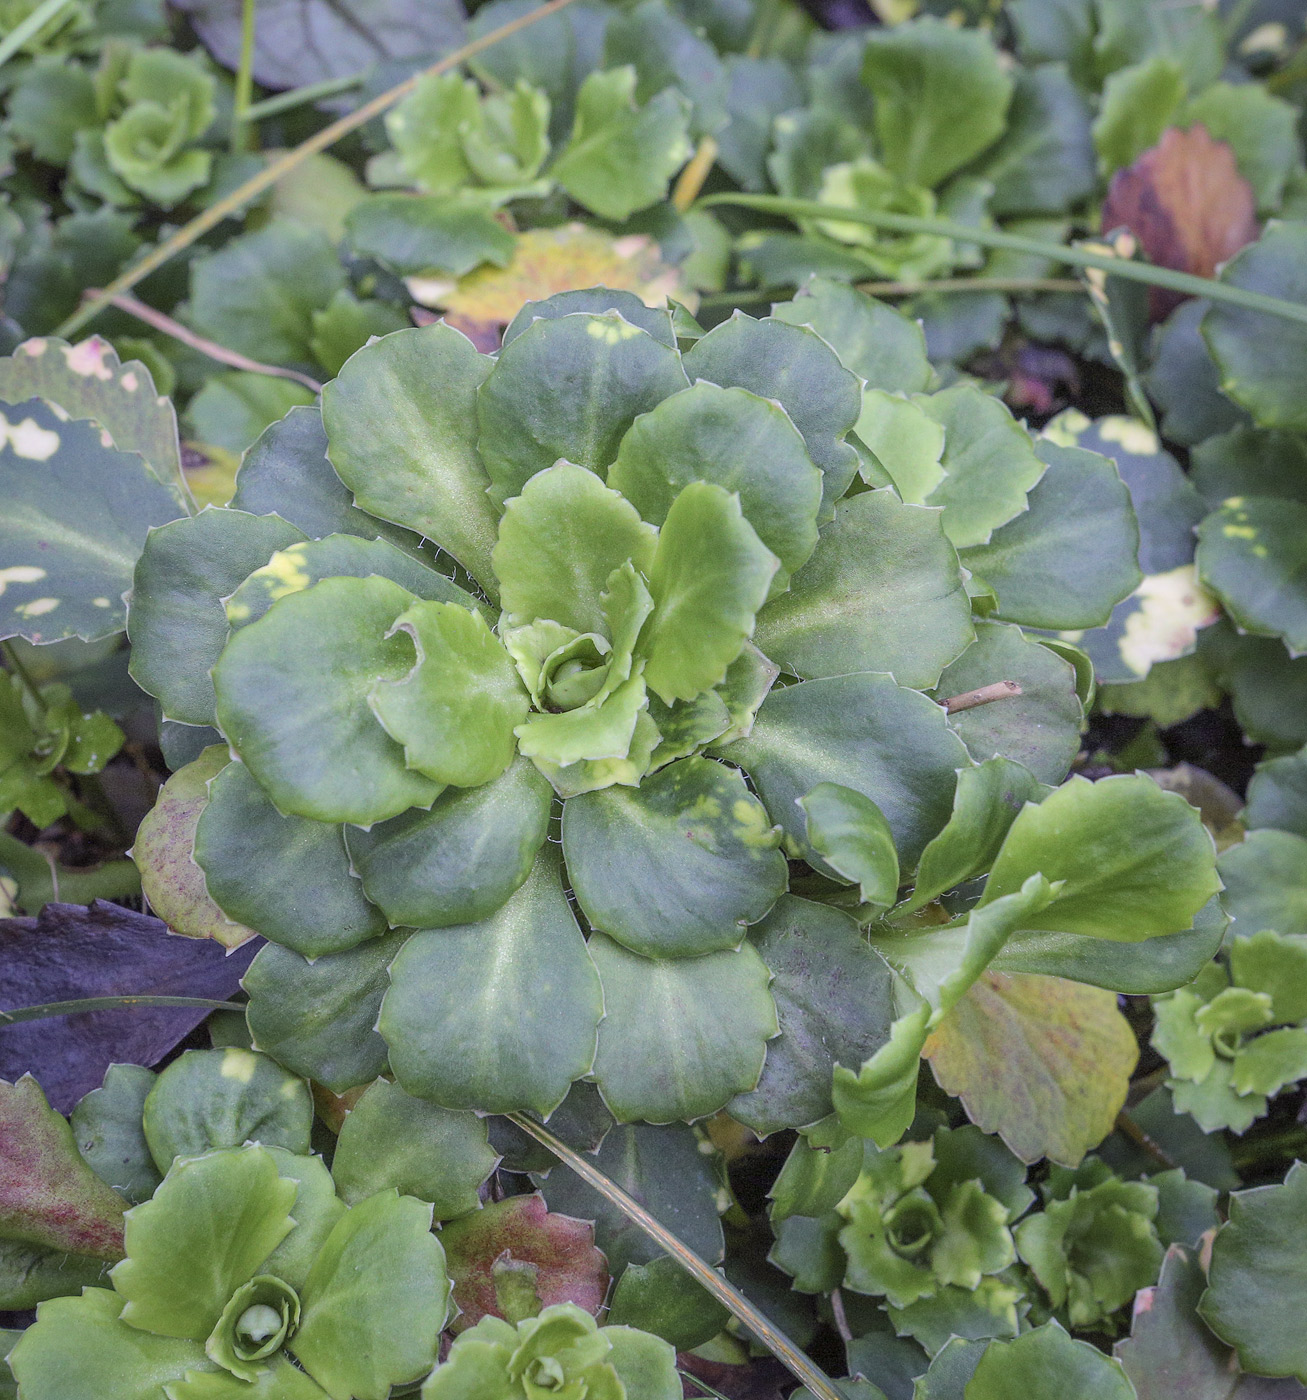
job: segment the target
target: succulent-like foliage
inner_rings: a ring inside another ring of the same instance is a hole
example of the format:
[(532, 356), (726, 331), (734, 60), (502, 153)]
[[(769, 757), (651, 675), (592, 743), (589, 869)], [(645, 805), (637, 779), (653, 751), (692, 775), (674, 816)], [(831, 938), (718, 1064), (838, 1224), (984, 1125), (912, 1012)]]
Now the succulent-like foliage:
[(573, 1304), (556, 1304), (514, 1326), (500, 1318), (486, 1316), (456, 1339), (445, 1362), (431, 1374), (421, 1391), (424, 1400), (542, 1400), (546, 1396), (576, 1396), (580, 1400), (677, 1400), (682, 1391), (674, 1351), (665, 1341), (623, 1325), (600, 1328), (591, 1315)]
[(1169, 1082), (1177, 1109), (1190, 1113), (1207, 1133), (1226, 1128), (1242, 1133), (1267, 1111), (1268, 1098), (1307, 1076), (1307, 946), (1301, 938), (1287, 938), (1267, 929), (1249, 938), (1236, 938), (1230, 947), (1228, 967), (1218, 962), (1207, 965), (1191, 985), (1154, 999), (1155, 1025), (1152, 1044), (1168, 1059), (1172, 1077)]
[(450, 1292), (440, 1243), (430, 1232), (431, 1206), (388, 1190), (346, 1208), (320, 1159), (249, 1144), (176, 1159), (152, 1199), (126, 1213), (126, 1257), (111, 1271), (112, 1286), (45, 1302), (9, 1359), (23, 1394), (37, 1400), (93, 1400), (109, 1381), (116, 1395), (163, 1393), (170, 1400), (220, 1400), (252, 1382), (255, 1391), (307, 1400), (325, 1396), (385, 1400), (392, 1386), (421, 1379), (434, 1363)]
[(1046, 1200), (1044, 1210), (1027, 1218), (1015, 1230), (1016, 1249), (1044, 1289), (1054, 1313), (1076, 1327), (1112, 1331), (1116, 1323), (1115, 1314), (1131, 1300), (1138, 1289), (1155, 1282), (1164, 1252), (1154, 1223), (1158, 1213), (1158, 1189), (1145, 1182), (1120, 1180), (1103, 1162), (1091, 1157), (1079, 1169), (1054, 1168), (1044, 1188)]

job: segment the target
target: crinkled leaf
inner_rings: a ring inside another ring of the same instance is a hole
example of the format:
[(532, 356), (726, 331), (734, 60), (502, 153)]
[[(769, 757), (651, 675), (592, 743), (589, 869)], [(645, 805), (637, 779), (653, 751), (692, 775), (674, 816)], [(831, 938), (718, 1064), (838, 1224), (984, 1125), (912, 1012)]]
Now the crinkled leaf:
[(838, 784), (822, 782), (798, 800), (806, 816), (806, 842), (840, 876), (859, 885), (862, 902), (886, 909), (896, 901), (899, 882), (899, 867), (891, 830), (879, 808), (864, 794)]
[(386, 1400), (392, 1386), (413, 1381), (426, 1374), (435, 1361), (448, 1303), (449, 1287), (441, 1245), (431, 1233), (431, 1206), (386, 1190), (352, 1207), (334, 1228), (314, 1262), (302, 1291), (303, 1312), (299, 1328), (289, 1345), (301, 1364), (335, 1399)]
[(506, 345), (478, 396), (479, 448), (498, 504), (521, 493), (532, 476), (563, 458), (602, 476), (617, 456), (619, 444), (634, 419), (689, 384), (676, 351), (615, 311), (538, 318)]
[(27, 1074), (12, 1085), (0, 1080), (0, 1225), (5, 1237), (43, 1248), (111, 1260), (123, 1257), (123, 1215), (128, 1203), (93, 1171), (77, 1150), (74, 1134), (68, 1123), (50, 1107), (37, 1081)]
[(843, 439), (857, 421), (861, 396), (857, 377), (842, 365), (834, 351), (814, 331), (776, 319), (755, 320), (738, 312), (694, 343), (682, 359), (690, 381), (705, 380), (724, 388), (739, 387), (780, 404), (803, 436), (810, 456), (823, 473), (823, 493), (819, 521), (831, 518), (835, 502), (845, 493), (857, 469), (857, 452)]
[(1195, 808), (1142, 775), (1118, 775), (1093, 784), (1075, 777), (1037, 806), (1026, 805), (1013, 824), (996, 859), (981, 900), (987, 902), (1016, 890), (1035, 870), (1061, 886), (1054, 901), (1022, 927), (1086, 934), (1127, 943), (1187, 929), (1218, 887), (1212, 842)]
[(609, 626), (604, 594), (613, 573), (630, 560), (645, 575), (653, 566), (657, 535), (653, 528), (641, 520), (634, 507), (593, 472), (567, 461), (560, 461), (535, 474), (505, 508), (494, 553), (494, 564), (505, 611), (515, 626), (546, 618), (582, 633), (608, 634)]
[(262, 619), (235, 632), (213, 671), (220, 728), (280, 811), (317, 820), (369, 823), (397, 815), (411, 806), (429, 804), (440, 791), (439, 785), (405, 767), (404, 750), (387, 735), (368, 707), (367, 698), (380, 679), (398, 680), (413, 667), (413, 643), (407, 636), (388, 636), (391, 626), (413, 601), (411, 594), (387, 579), (329, 579), (280, 599)]
[(667, 703), (690, 699), (720, 683), (753, 632), (756, 614), (764, 601), (779, 563), (743, 516), (740, 498), (716, 484), (700, 481), (686, 485), (676, 497), (661, 528), (648, 579), (654, 609), (639, 647), (646, 660), (645, 681)]
[(913, 870), (925, 844), (945, 825), (951, 809), (957, 769), (970, 762), (961, 741), (946, 725), (943, 711), (926, 697), (899, 686), (888, 676), (863, 673), (805, 682), (771, 693), (760, 709), (750, 736), (722, 751), (750, 774), (773, 820), (781, 824), (795, 851), (805, 850), (803, 814), (796, 801), (823, 780), (843, 784), (871, 798), (889, 821), (903, 869)]
[(353, 872), (340, 825), (281, 815), (243, 764), (231, 763), (213, 778), (194, 835), (194, 860), (203, 872), (205, 888), (229, 919), (255, 926), (263, 936), (313, 958), (345, 949), (386, 931), (386, 917), (368, 901)]
[(498, 1155), (488, 1146), (485, 1121), (470, 1113), (449, 1111), (408, 1095), (397, 1085), (378, 1078), (351, 1108), (339, 1135), (331, 1167), (340, 1195), (351, 1206), (388, 1187), (431, 1203), (436, 1220), (448, 1220), (479, 1208), (478, 1188), (498, 1163)]
[(487, 1315), (505, 1317), (499, 1286), (500, 1262), (528, 1267), (533, 1294), (540, 1308), (567, 1301), (596, 1314), (606, 1294), (609, 1280), (606, 1260), (594, 1244), (594, 1225), (546, 1210), (544, 1198), (539, 1193), (516, 1196), (486, 1205), (483, 1209), (444, 1226), (441, 1232), (454, 1298), (461, 1312), (450, 1327), (460, 1333)]
[(1307, 652), (1307, 510), (1307, 505), (1279, 498), (1233, 496), (1201, 523), (1196, 560), (1203, 583), (1220, 599), (1228, 615), (1242, 631), (1282, 637), (1292, 657)]
[(873, 94), (875, 131), (885, 165), (907, 183), (932, 188), (992, 143), (1003, 131), (1014, 83), (990, 37), (980, 31), (958, 28), (929, 17), (906, 26), (869, 33), (861, 77)]
[(146, 1099), (143, 1114), (144, 1133), (157, 1168), (166, 1174), (176, 1158), (197, 1156), (214, 1148), (237, 1147), (250, 1140), (298, 1154), (308, 1153), (313, 1110), (307, 1085), (266, 1056), (237, 1046), (218, 1049), (186, 1052), (161, 1072)]
[(493, 598), (495, 594), (490, 558), (496, 535), (496, 513), (486, 491), (489, 481), (476, 449), (476, 391), (493, 367), (462, 334), (438, 322), (429, 326), (396, 332), (356, 353), (323, 392), (323, 419), (329, 439), (328, 457), (343, 483), (353, 492), (356, 506), (427, 536), (456, 559)]
[(518, 759), (500, 778), (472, 790), (449, 789), (426, 811), (415, 809), (365, 830), (352, 826), (344, 833), (350, 857), (368, 897), (382, 908), (392, 923), (429, 928), (474, 922), (490, 915), (525, 881), (548, 829), (552, 790), (529, 762)]
[(620, 1123), (641, 1119), (660, 1124), (703, 1117), (724, 1106), (734, 1094), (751, 1090), (757, 1085), (768, 1040), (777, 1035), (777, 1012), (768, 988), (769, 972), (749, 942), (734, 950), (666, 961), (650, 959), (629, 951), (599, 932), (591, 935), (589, 950), (603, 985), (605, 1016), (600, 1025), (593, 1075), (606, 1104)]
[(339, 954), (329, 955), (311, 963), (297, 953), (271, 944), (264, 947), (242, 982), (250, 997), (247, 1019), (255, 1047), (276, 1057), (280, 1063), (337, 1093), (372, 1080), (386, 1068), (386, 1046), (375, 1028), (382, 997), (388, 983), (388, 967), (412, 931), (399, 929)]
[(944, 1090), (961, 1098), (968, 1114), (986, 1133), (997, 1133), (1020, 1159), (1030, 1163), (1042, 1157), (1073, 1167), (1111, 1132), (1139, 1054), (1132, 1030), (1117, 1008), (1115, 994), (1061, 979), (987, 971), (935, 1029), (923, 1052)]
[(702, 757), (690, 757), (668, 766), (636, 788), (611, 787), (571, 799), (564, 807), (563, 844), (569, 879), (588, 921), (632, 950), (653, 957), (685, 957), (737, 947), (749, 926), (763, 917), (786, 886), (786, 862), (778, 849), (780, 833), (771, 827), (761, 803), (748, 790), (737, 771)]
[(249, 1280), (295, 1224), (289, 1213), (296, 1196), (295, 1182), (280, 1178), (273, 1155), (257, 1145), (205, 1155), (176, 1163), (151, 1200), (133, 1209), (126, 1222), (126, 1259), (113, 1270), (114, 1289), (127, 1300), (122, 1319), (143, 1331), (203, 1341), (213, 1329), (233, 1292)]
[(630, 65), (589, 73), (576, 96), (576, 114), (571, 136), (547, 173), (578, 202), (601, 217), (620, 222), (665, 196), (669, 179), (691, 154), (688, 132), (691, 105), (676, 88), (666, 88), (641, 107), (636, 106), (636, 71)]
[(900, 684), (922, 689), (936, 684), (942, 668), (964, 650), (972, 638), (971, 607), (952, 545), (942, 534), (940, 512), (902, 504), (890, 491), (868, 491), (836, 504), (834, 519), (823, 526), (815, 554), (791, 579), (789, 591), (773, 599), (761, 610), (756, 633), (757, 646), (790, 672), (809, 679), (861, 670), (890, 672)]
[(595, 1029), (604, 1010), (599, 979), (564, 894), (559, 877), (557, 856), (546, 846), (524, 885), (494, 914), (482, 922), (419, 933), (409, 940), (395, 960), (379, 1023), (398, 1082), (410, 1092), (448, 1107), (500, 1112), (528, 1109), (547, 1114), (561, 1102), (571, 1081), (588, 1072), (594, 1059)]
[[(887, 1039), (894, 1016), (891, 1001), (891, 976), (885, 964), (866, 944), (852, 919), (838, 910), (785, 895), (750, 937), (773, 978), (769, 989), (776, 1003), (781, 1036), (770, 1043), (758, 1087), (731, 1100), (730, 1115), (762, 1135), (793, 1125), (815, 1123), (831, 1111), (831, 1075), (836, 1063), (855, 1067), (871, 1057)], [(773, 1189), (779, 1205), (781, 1189), (779, 1181)]]
[(107, 430), (92, 422), (66, 419), (47, 402), (34, 398), (15, 406), (0, 403), (0, 492), (7, 503), (0, 539), (6, 563), (0, 573), (0, 632), (41, 644), (75, 636), (89, 641), (122, 630), (125, 619), (124, 593), (131, 587), (132, 572), (151, 527), (165, 524), (182, 514), (180, 501), (137, 452), (117, 451)]
[(161, 482), (178, 490), (184, 489), (175, 411), (169, 399), (158, 393), (148, 368), (138, 360), (121, 361), (108, 341), (95, 334), (74, 346), (49, 336), (28, 339), (0, 362), (0, 400), (15, 404), (36, 395), (57, 405), (74, 419), (91, 418), (108, 430), (116, 447), (123, 452), (139, 452)]
[(132, 651), (130, 670), (134, 681), (160, 701), (165, 717), (196, 725), (215, 723), (211, 671), (227, 640), (228, 624), (222, 601), (275, 552), (304, 539), (303, 533), (277, 516), (252, 516), (235, 509), (209, 509), (151, 532), (136, 566), (128, 622)]
[(142, 889), (153, 910), (173, 931), (191, 938), (211, 938), (227, 948), (236, 948), (256, 935), (254, 930), (229, 918), (208, 893), (205, 874), (193, 857), (198, 822), (209, 801), (209, 783), (231, 760), (223, 745), (211, 745), (200, 756), (171, 775), (158, 794), (155, 805), (142, 819), (131, 854), (141, 873)]

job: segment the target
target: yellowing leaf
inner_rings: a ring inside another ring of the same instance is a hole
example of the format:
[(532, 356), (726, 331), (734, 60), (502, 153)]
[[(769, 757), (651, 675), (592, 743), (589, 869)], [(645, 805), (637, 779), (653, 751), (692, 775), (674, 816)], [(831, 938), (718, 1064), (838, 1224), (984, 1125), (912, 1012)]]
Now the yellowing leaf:
[(1125, 1100), (1129, 1079), (1138, 1058), (1138, 1046), (1112, 992), (1054, 977), (986, 971), (933, 1032), (923, 1052), (942, 1088), (961, 1099), (970, 1118), (988, 1133), (997, 1133), (1017, 1156), (1029, 1163), (1043, 1156), (1072, 1167), (1108, 1135)]

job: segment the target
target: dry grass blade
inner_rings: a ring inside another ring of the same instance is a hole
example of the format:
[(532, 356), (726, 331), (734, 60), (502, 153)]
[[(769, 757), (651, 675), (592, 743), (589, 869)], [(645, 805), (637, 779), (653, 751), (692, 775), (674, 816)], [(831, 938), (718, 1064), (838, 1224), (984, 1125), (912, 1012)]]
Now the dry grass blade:
[(107, 1010), (140, 1007), (176, 1007), (244, 1011), (244, 1004), (206, 998), (141, 994), (79, 999), (41, 1004), (5, 1011), (0, 1009), (0, 1026), (58, 1016), (83, 1014)]
[(227, 196), (200, 213), (102, 290), (93, 295), (55, 330), (56, 337), (71, 338), (118, 297), (277, 182), (311, 155), (321, 152), (375, 118), (413, 91), (422, 77), (439, 75), (456, 67), (509, 36), (567, 7), (574, 0), (548, 0), (540, 7), (467, 44), (332, 123), (274, 161)]
[(832, 1381), (798, 1347), (746, 1298), (630, 1196), (583, 1157), (534, 1120), (518, 1113), (504, 1116), (554, 1154), (593, 1189), (601, 1194), (662, 1248), (739, 1319), (818, 1400), (844, 1400)]

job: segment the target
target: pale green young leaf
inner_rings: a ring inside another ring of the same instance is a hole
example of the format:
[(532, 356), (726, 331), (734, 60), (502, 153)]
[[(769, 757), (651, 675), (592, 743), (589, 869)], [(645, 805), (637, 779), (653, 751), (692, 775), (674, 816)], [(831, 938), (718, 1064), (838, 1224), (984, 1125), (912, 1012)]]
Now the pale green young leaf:
[(899, 884), (899, 865), (889, 824), (875, 803), (861, 792), (828, 781), (818, 785), (798, 800), (806, 816), (807, 843), (841, 876), (858, 884), (862, 901), (884, 909), (895, 903)]
[(941, 463), (945, 445), (944, 426), (925, 412), (917, 401), (875, 389), (864, 391), (862, 410), (855, 429), (857, 436), (870, 450), (878, 464), (889, 474), (900, 497), (907, 504), (923, 504), (944, 479), (945, 471)]
[(1182, 65), (1171, 57), (1156, 56), (1113, 73), (1104, 84), (1101, 110), (1093, 125), (1093, 138), (1102, 172), (1108, 175), (1130, 164), (1147, 149), (1155, 145), (1167, 127), (1174, 123), (1187, 94), (1188, 82)]
[[(521, 754), (547, 765), (540, 770), (553, 781), (553, 769), (565, 770), (578, 764), (611, 761), (623, 762), (635, 756), (637, 728), (647, 705), (645, 680), (637, 673), (593, 707), (585, 706), (562, 713), (531, 715), (515, 729)], [(637, 782), (642, 769), (631, 776)]]

